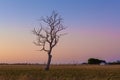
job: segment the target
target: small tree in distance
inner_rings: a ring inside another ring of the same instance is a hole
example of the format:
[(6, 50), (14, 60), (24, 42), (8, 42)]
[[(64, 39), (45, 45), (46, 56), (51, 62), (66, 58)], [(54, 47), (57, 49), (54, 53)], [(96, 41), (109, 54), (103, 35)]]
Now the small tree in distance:
[(41, 46), (41, 50), (39, 51), (43, 51), (47, 52), (48, 56), (48, 59), (47, 64), (45, 68), (45, 70), (49, 70), (50, 65), (52, 56), (52, 51), (54, 47), (55, 47), (58, 42), (60, 38), (63, 34), (60, 33), (62, 30), (67, 29), (63, 26), (62, 21), (63, 19), (61, 17), (57, 12), (53, 11), (51, 15), (52, 16), (46, 16), (46, 17), (41, 19), (41, 21), (48, 27), (44, 28), (46, 27), (43, 28), (43, 26), (41, 23), (40, 29), (36, 30), (34, 27), (33, 34), (34, 34), (38, 37), (37, 38), (36, 42), (34, 42), (35, 45), (40, 46)]
[(102, 60), (94, 58), (89, 58), (88, 60), (88, 64), (95, 64), (106, 63), (106, 61), (104, 60)]

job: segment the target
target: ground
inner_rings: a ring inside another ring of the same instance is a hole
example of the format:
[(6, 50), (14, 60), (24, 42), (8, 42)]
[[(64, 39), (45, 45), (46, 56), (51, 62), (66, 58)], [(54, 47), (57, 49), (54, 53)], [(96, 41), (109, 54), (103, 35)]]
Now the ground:
[(50, 69), (50, 71), (44, 71), (44, 66), (42, 65), (0, 65), (0, 80), (120, 80), (120, 65), (52, 65)]

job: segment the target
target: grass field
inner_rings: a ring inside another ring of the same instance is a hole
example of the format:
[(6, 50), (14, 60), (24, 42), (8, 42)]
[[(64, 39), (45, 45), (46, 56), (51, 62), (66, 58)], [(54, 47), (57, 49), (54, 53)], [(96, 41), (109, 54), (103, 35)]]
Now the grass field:
[(120, 80), (120, 65), (106, 65), (102, 66), (96, 65), (78, 65), (80, 66), (67, 65), (51, 66), (51, 67), (50, 71), (44, 71), (44, 66), (38, 65), (0, 65), (0, 80)]

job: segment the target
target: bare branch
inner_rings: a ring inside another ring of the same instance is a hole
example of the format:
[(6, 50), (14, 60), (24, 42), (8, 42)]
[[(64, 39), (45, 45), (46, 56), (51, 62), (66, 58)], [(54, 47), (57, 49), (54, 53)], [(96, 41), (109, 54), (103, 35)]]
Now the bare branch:
[[(34, 27), (33, 34), (35, 34), (37, 37), (37, 41), (33, 43), (36, 44), (34, 45), (41, 46), (42, 47), (41, 52), (42, 50), (47, 52), (51, 51), (51, 49), (55, 46), (57, 46), (55, 45), (59, 42), (59, 38), (63, 35), (61, 34), (57, 34), (60, 32), (65, 29), (66, 29), (62, 24), (62, 20), (64, 19), (60, 18), (62, 17), (58, 15), (58, 12), (57, 14), (54, 10), (51, 15), (52, 16), (48, 16), (44, 17), (46, 18), (42, 17), (41, 21), (49, 26), (47, 27), (49, 28), (43, 28), (41, 24), (40, 29), (36, 30)], [(47, 44), (49, 46), (49, 50), (45, 49), (46, 47)]]
[(48, 56), (48, 60), (45, 70), (49, 70), (49, 68), (52, 56), (51, 54), (52, 50), (57, 44), (59, 41), (60, 37), (64, 35), (65, 34), (61, 34), (61, 30), (62, 32), (65, 28), (66, 29), (63, 25), (62, 22), (63, 20), (59, 14), (54, 11), (53, 11), (51, 15), (51, 16), (42, 17), (42, 19), (40, 21), (44, 23), (45, 26), (48, 25), (46, 26), (48, 27), (43, 27), (42, 23), (40, 26), (40, 29), (36, 30), (34, 27), (33, 34), (36, 35), (37, 39), (36, 42), (32, 42), (37, 46), (40, 46), (40, 50), (38, 51), (43, 51), (47, 52)]

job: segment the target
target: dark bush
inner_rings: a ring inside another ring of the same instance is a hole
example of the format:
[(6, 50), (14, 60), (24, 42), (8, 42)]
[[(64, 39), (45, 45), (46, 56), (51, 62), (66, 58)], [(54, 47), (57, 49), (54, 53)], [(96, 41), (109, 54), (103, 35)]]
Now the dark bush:
[(97, 64), (106, 63), (106, 61), (105, 60), (101, 60), (93, 58), (89, 58), (91, 59), (88, 59), (88, 64)]

